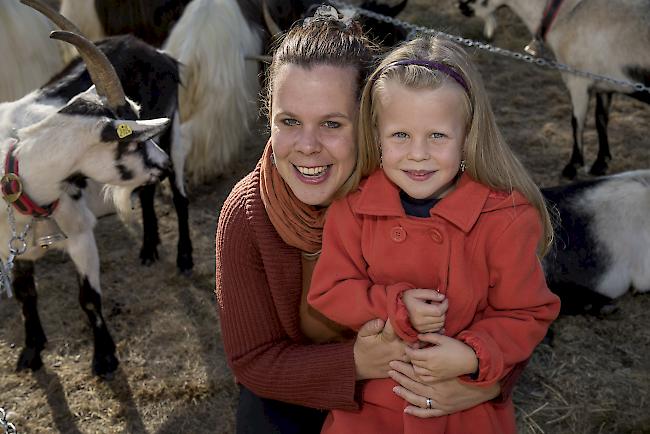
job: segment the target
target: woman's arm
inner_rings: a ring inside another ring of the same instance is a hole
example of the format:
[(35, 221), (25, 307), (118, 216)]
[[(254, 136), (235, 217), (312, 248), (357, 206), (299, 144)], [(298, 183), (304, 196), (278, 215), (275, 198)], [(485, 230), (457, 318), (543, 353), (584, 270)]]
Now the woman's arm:
[[(358, 407), (355, 397), (356, 380), (388, 377), (390, 360), (405, 360), (404, 343), (398, 339), (390, 326), (386, 327), (381, 319), (362, 326), (356, 339), (345, 343), (309, 344), (298, 332), (299, 319), (298, 298), (295, 305), (273, 297), (268, 283), (278, 276), (265, 269), (253, 229), (247, 220), (245, 194), (239, 185), (224, 203), (219, 220), (216, 241), (216, 287), (222, 338), (228, 362), (238, 381), (259, 396), (316, 408), (353, 410)], [(295, 332), (293, 336), (288, 335), (286, 324), (294, 324)], [(273, 256), (283, 255), (281, 251), (273, 250)], [(288, 291), (292, 288), (277, 288), (279, 292)], [(301, 285), (300, 279), (296, 279), (296, 284)]]
[[(225, 202), (220, 215), (216, 239), (216, 292), (220, 314), (221, 336), (228, 361), (238, 381), (259, 396), (316, 408), (356, 409), (355, 382), (356, 377), (353, 342), (326, 344), (321, 345), (309, 344), (302, 337), (299, 330), (299, 317), (300, 277), (296, 279), (296, 288), (281, 288), (274, 298), (270, 284), (280, 285), (278, 274), (284, 270), (273, 270), (276, 274), (272, 276), (265, 267), (255, 233), (248, 220), (246, 195), (251, 194), (241, 186)], [(285, 291), (297, 291), (296, 300), (282, 295)], [(275, 251), (274, 257), (281, 257), (288, 254), (281, 251)], [(297, 267), (301, 263), (296, 253)], [(284, 276), (293, 276), (292, 271)]]

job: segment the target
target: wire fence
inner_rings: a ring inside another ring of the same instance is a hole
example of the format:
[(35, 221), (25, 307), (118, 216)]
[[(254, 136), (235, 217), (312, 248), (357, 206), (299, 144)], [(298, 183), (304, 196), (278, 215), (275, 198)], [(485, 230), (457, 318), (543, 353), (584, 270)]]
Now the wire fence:
[(503, 56), (537, 66), (558, 70), (563, 73), (567, 73), (582, 77), (591, 80), (605, 82), (612, 85), (630, 89), (634, 91), (650, 93), (650, 87), (642, 83), (618, 79), (578, 69), (551, 59), (532, 56), (528, 54), (497, 47), (487, 43), (443, 32), (439, 30), (417, 25), (370, 11), (339, 0), (331, 0), (331, 3), (338, 8), (350, 8), (354, 10), (359, 14), (371, 18), (405, 29), (409, 32), (409, 40), (419, 34), (435, 34), (449, 39), (466, 46), (480, 49), (490, 53)]

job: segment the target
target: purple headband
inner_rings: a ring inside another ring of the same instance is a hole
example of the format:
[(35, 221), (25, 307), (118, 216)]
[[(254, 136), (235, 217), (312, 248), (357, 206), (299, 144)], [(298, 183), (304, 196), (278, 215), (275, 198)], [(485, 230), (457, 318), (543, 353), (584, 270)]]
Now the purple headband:
[(396, 61), (387, 65), (373, 77), (373, 84), (379, 78), (383, 71), (393, 66), (403, 66), (412, 65), (423, 66), (433, 70), (439, 71), (454, 79), (457, 83), (463, 87), (467, 93), (469, 93), (469, 89), (464, 79), (460, 74), (450, 67), (442, 63), (431, 61), (415, 59), (406, 59), (404, 60)]

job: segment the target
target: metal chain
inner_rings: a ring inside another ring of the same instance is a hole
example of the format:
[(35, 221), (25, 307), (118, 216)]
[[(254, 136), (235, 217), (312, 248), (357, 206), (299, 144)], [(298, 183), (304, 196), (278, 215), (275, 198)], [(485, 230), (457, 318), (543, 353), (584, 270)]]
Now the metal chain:
[(8, 422), (6, 418), (6, 414), (5, 410), (1, 407), (0, 408), (0, 425), (4, 430), (4, 434), (17, 434), (17, 431), (13, 423)]
[(454, 41), (469, 47), (473, 47), (493, 53), (539, 66), (558, 70), (564, 73), (568, 73), (594, 80), (606, 82), (610, 84), (634, 89), (636, 91), (650, 92), (650, 87), (638, 82), (633, 82), (625, 80), (621, 80), (610, 77), (597, 74), (587, 71), (580, 70), (553, 60), (538, 57), (497, 47), (490, 44), (450, 34), (437, 30), (402, 21), (395, 18), (386, 16), (370, 11), (355, 6), (339, 0), (331, 0), (331, 3), (337, 7), (341, 8), (345, 7), (354, 9), (359, 14), (403, 28), (409, 31), (408, 38), (411, 39), (418, 33), (436, 34)]
[(12, 290), (10, 273), (14, 265), (14, 261), (16, 257), (23, 254), (27, 250), (28, 246), (26, 238), (34, 219), (33, 217), (26, 223), (21, 233), (17, 233), (16, 228), (16, 223), (12, 205), (7, 202), (7, 216), (11, 232), (11, 238), (8, 244), (8, 250), (9, 254), (5, 263), (0, 258), (0, 294), (5, 291), (10, 299), (13, 295)]

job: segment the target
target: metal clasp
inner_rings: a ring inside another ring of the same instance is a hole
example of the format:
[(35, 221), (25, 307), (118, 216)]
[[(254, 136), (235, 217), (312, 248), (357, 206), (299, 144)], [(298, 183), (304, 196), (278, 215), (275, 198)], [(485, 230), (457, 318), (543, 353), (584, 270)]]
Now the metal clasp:
[(18, 187), (18, 191), (12, 193), (6, 194), (4, 188), (2, 189), (3, 195), (4, 200), (9, 203), (13, 203), (17, 201), (22, 194), (23, 190), (23, 186), (20, 177), (14, 173), (7, 173), (0, 178), (0, 184), (4, 186), (5, 184), (9, 184), (15, 181)]

